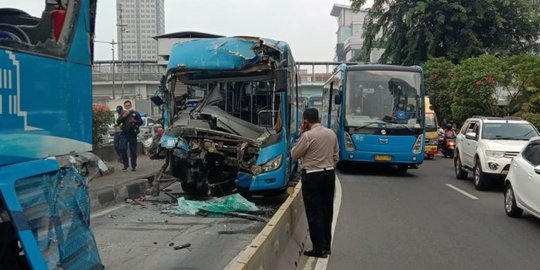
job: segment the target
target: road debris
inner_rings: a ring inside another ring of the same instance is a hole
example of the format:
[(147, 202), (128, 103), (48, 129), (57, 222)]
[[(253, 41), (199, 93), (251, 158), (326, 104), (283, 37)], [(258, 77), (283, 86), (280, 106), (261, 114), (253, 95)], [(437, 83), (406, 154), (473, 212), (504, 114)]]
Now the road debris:
[(174, 246), (174, 250), (178, 250), (190, 247), (192, 245), (189, 243), (184, 244), (179, 246)]

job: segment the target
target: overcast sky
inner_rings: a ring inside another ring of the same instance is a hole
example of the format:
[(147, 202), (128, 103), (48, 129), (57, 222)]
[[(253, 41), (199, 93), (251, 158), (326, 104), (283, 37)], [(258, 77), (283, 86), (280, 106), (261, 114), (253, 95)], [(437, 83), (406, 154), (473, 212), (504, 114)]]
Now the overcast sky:
[[(260, 36), (288, 42), (297, 61), (331, 61), (334, 56), (337, 26), (336, 18), (330, 15), (333, 3), (350, 5), (350, 0), (203, 0), (165, 0), (165, 33), (184, 31), (197, 31), (227, 36), (240, 35)], [(95, 40), (106, 41), (117, 40), (116, 31), (116, 15), (115, 0), (98, 0), (96, 34)], [(9, 7), (22, 9), (35, 16), (40, 16), (46, 0), (0, 0), (0, 8)], [(95, 43), (95, 60), (111, 60), (111, 45), (103, 43)]]

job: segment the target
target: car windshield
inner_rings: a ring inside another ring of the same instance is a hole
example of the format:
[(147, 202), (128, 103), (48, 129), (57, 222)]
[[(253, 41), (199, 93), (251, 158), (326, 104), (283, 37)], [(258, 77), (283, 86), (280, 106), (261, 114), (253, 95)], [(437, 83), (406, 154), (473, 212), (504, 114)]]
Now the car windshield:
[(537, 130), (530, 124), (526, 123), (485, 123), (482, 132), (482, 139), (503, 140), (528, 140), (532, 137), (539, 135)]

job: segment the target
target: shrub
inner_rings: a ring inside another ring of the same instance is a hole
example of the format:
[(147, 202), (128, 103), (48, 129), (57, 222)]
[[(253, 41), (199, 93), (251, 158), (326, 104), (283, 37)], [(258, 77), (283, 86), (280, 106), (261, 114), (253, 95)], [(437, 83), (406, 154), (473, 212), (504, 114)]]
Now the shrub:
[(114, 115), (110, 110), (105, 104), (93, 104), (93, 113), (92, 140), (94, 147), (104, 143), (105, 137), (108, 131), (109, 125), (113, 123), (113, 119)]

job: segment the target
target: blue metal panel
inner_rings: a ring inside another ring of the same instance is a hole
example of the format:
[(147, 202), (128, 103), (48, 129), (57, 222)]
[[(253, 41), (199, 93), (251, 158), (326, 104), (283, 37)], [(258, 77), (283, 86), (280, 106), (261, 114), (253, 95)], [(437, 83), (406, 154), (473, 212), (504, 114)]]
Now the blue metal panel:
[(286, 134), (283, 134), (283, 135), (279, 143), (273, 144), (266, 147), (260, 149), (259, 155), (256, 162), (257, 165), (262, 165), (269, 161), (274, 159), (275, 158), (279, 155), (285, 153), (287, 153), (286, 144)]
[(250, 191), (268, 190), (284, 188), (286, 185), (286, 179), (287, 181), (286, 174), (284, 163), (282, 160), (281, 166), (277, 169), (273, 171), (260, 174), (254, 177), (253, 177), (250, 188)]
[(251, 49), (257, 44), (254, 40), (249, 40), (238, 38), (226, 37), (228, 38), (203, 39), (175, 44), (172, 49), (167, 69), (173, 69), (182, 66), (188, 70), (240, 70), (246, 66), (260, 62), (259, 56)]
[(19, 52), (0, 49), (0, 166), (35, 159), (67, 154), (73, 151), (90, 151), (92, 140), (92, 113), (91, 109), (92, 101), (89, 32), (89, 16), (83, 16), (89, 12), (88, 1), (82, 3), (68, 60), (47, 57), (31, 53)]
[(0, 167), (0, 191), (5, 199), (8, 210), (28, 259), (34, 269), (54, 269), (58, 267), (65, 269), (98, 269), (102, 267), (96, 243), (90, 227), (90, 206), (88, 194), (88, 187), (85, 183), (85, 179), (72, 167), (60, 169), (56, 160), (45, 160), (33, 161)]
[[(90, 34), (89, 36), (90, 28), (90, 16), (85, 15), (90, 13), (89, 2), (90, 1), (86, 0), (81, 1), (81, 6), (78, 18), (74, 29), (75, 31), (68, 58), (68, 61), (85, 65), (90, 67)], [(89, 75), (91, 76), (91, 72)]]
[[(34, 175), (38, 175), (53, 172), (59, 169), (58, 163), (53, 160), (41, 160), (37, 161), (33, 161), (0, 167), (0, 190), (5, 200), (8, 209), (11, 216), (15, 213), (22, 213), (24, 209), (22, 207), (17, 198), (14, 187), (15, 183), (18, 179), (26, 178)], [(44, 259), (34, 236), (26, 220), (22, 219), (15, 219), (14, 222), (20, 240), (30, 264), (33, 269), (47, 269), (47, 265)]]

